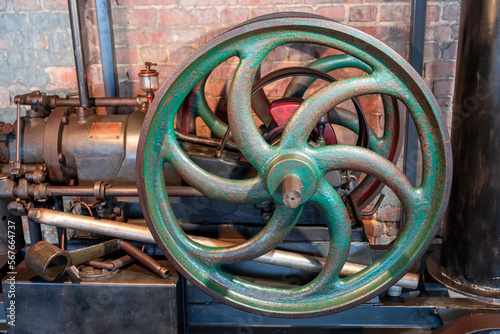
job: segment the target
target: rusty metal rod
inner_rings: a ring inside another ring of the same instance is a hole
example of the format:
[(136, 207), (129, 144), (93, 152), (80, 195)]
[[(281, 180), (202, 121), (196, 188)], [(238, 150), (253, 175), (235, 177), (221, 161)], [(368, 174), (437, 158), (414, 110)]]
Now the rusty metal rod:
[[(102, 107), (121, 107), (119, 106), (128, 107), (139, 107), (142, 103), (147, 103), (147, 99), (144, 97), (104, 97), (100, 98), (90, 98), (89, 106)], [(73, 98), (55, 98), (55, 107), (79, 107), (80, 103), (79, 99)]]
[(126, 241), (122, 241), (120, 244), (120, 248), (124, 251), (131, 256), (136, 259), (158, 276), (162, 278), (167, 278), (169, 275), (169, 270), (161, 265), (156, 261), (148, 255), (130, 243)]
[[(115, 222), (110, 220), (99, 219), (61, 212), (48, 209), (34, 208), (29, 210), (28, 214), (28, 218), (38, 223), (42, 223), (55, 226), (69, 228), (96, 233), (113, 237), (155, 244), (155, 240), (146, 226), (141, 226)], [(274, 250), (252, 260), (252, 261), (271, 264), (313, 272), (320, 272), (325, 264), (325, 259), (317, 257), (279, 250)], [(192, 240), (206, 246), (219, 247), (226, 247), (234, 245), (234, 243), (209, 238), (194, 236), (189, 236)], [(408, 273), (402, 278), (395, 285), (415, 290), (418, 286), (419, 278), (419, 274)], [(339, 275), (345, 277), (355, 274), (368, 266), (346, 262)]]
[(95, 268), (105, 269), (110, 270), (115, 270), (135, 261), (135, 259), (129, 255), (125, 255), (109, 262), (103, 262), (92, 260), (87, 262), (86, 264)]
[[(94, 186), (51, 186), (47, 186), (47, 193), (51, 196), (94, 196)], [(104, 192), (105, 196), (114, 197), (120, 196), (131, 197), (138, 196), (138, 192), (136, 186), (106, 186)], [(203, 197), (206, 196), (194, 188), (186, 186), (178, 187), (166, 187), (168, 196), (175, 197)]]
[(19, 102), (17, 102), (17, 109), (16, 130), (16, 149), (15, 168), (20, 168), (21, 166), (20, 150), (21, 142), (21, 123), (20, 125), (21, 117), (21, 107)]

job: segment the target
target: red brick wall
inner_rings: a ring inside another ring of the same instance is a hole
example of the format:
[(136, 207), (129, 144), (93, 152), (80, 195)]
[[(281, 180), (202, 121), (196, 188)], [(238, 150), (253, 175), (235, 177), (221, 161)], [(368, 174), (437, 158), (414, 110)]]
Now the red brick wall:
[[(384, 0), (173, 0), (112, 0), (113, 20), (121, 96), (140, 94), (137, 74), (146, 61), (158, 62), (161, 81), (188, 55), (210, 39), (233, 26), (253, 17), (276, 12), (293, 11), (319, 14), (359, 29), (381, 40), (407, 59), (409, 49), (410, 1)], [(77, 90), (66, 0), (0, 0), (0, 118), (7, 121), (14, 121), (15, 109), (10, 100), (15, 95), (37, 89), (43, 91), (63, 95)], [(424, 76), (425, 80), (434, 93), (449, 123), (451, 122), (451, 104), (453, 93), (460, 6), (459, 0), (428, 1), (426, 32)], [(91, 91), (94, 96), (103, 96), (104, 92), (101, 68), (94, 0), (87, 0), (85, 16), (90, 52), (89, 78)], [(281, 67), (302, 65), (318, 57), (333, 53), (322, 48), (310, 48), (298, 45), (276, 49), (268, 57), (263, 67), (264, 72)], [(235, 69), (238, 61), (230, 60), (217, 68), (210, 78), (206, 93), (211, 107), (215, 109), (221, 98), (227, 93), (226, 80)], [(386, 204), (378, 213), (378, 221), (392, 221), (400, 219), (397, 201), (389, 195)], [(369, 110), (368, 119), (372, 127), (380, 128), (381, 112), (379, 102), (367, 97), (364, 102)], [(271, 96), (279, 97), (283, 85), (277, 84), (266, 90)], [(334, 74), (339, 77), (360, 73), (355, 71), (345, 70)], [(344, 133), (344, 139), (349, 140), (349, 134)]]

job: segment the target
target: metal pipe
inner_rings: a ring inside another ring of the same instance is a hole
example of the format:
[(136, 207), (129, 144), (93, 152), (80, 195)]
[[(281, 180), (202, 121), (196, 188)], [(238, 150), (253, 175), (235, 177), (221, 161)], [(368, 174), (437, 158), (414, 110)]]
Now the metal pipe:
[[(29, 210), (28, 214), (28, 218), (38, 223), (43, 223), (55, 226), (70, 228), (120, 238), (155, 244), (155, 240), (146, 226), (139, 226), (102, 219), (97, 219), (46, 209), (34, 208)], [(314, 272), (320, 272), (325, 264), (325, 259), (317, 257), (278, 250), (274, 250), (252, 260), (252, 261), (271, 264)], [(193, 240), (206, 246), (221, 247), (225, 247), (234, 245), (234, 243), (227, 242), (209, 238), (194, 236), (188, 236)], [(411, 289), (416, 289), (419, 281), (419, 276), (416, 274), (408, 273), (395, 285)], [(349, 276), (365, 268), (367, 266), (346, 262), (340, 273), (341, 276)]]
[[(138, 107), (142, 104), (147, 102), (146, 97), (102, 97), (98, 98), (89, 98), (89, 106), (102, 107), (118, 107), (122, 106), (127, 107)], [(76, 107), (80, 105), (79, 99), (73, 98), (55, 98), (55, 107)]]
[(21, 143), (21, 127), (20, 122), (21, 118), (21, 114), (20, 110), (21, 110), (20, 104), (21, 103), (17, 102), (17, 111), (16, 132), (16, 157), (14, 165), (16, 169), (21, 167), (20, 149)]
[[(47, 188), (47, 193), (49, 197), (66, 196), (94, 196), (95, 194), (94, 186), (52, 186), (50, 184)], [(138, 196), (137, 186), (106, 186), (104, 190), (105, 197), (115, 197), (119, 196), (130, 197)], [(172, 186), (173, 187), (166, 187), (167, 195), (173, 197), (204, 197), (204, 195), (193, 187), (183, 186), (176, 187)]]
[(69, 13), (73, 42), (76, 72), (77, 74), (80, 106), (86, 108), (90, 107), (86, 68), (86, 60), (84, 44), (83, 43), (80, 13), (78, 0), (68, 0)]
[(135, 261), (135, 259), (129, 255), (125, 255), (109, 262), (104, 262), (92, 260), (87, 262), (86, 264), (95, 268), (105, 269), (110, 270), (115, 270), (121, 268), (126, 265)]
[[(119, 88), (117, 74), (115, 49), (114, 46), (114, 41), (111, 6), (111, 1), (105, 0), (96, 0), (96, 10), (100, 47), (102, 68), (105, 93), (106, 97), (114, 97), (119, 96)], [(107, 110), (108, 114), (118, 113), (116, 108), (108, 108)]]
[(461, 5), (461, 17), (458, 45), (457, 71), (454, 96), (451, 136), (453, 159), (453, 172), (452, 189), (449, 200), (448, 213), (444, 224), (440, 263), (440, 267), (434, 266), (436, 270), (429, 270), (432, 275), (450, 289), (466, 295), (495, 302), (500, 302), (500, 157), (497, 150), (500, 146), (500, 113), (498, 107), (500, 103), (500, 8), (500, 2), (493, 0), (478, 1), (464, 0)]
[(125, 252), (131, 256), (136, 259), (158, 276), (162, 278), (167, 278), (169, 274), (169, 270), (161, 265), (156, 261), (148, 255), (146, 254), (130, 243), (126, 241), (122, 241), (120, 244), (120, 248)]

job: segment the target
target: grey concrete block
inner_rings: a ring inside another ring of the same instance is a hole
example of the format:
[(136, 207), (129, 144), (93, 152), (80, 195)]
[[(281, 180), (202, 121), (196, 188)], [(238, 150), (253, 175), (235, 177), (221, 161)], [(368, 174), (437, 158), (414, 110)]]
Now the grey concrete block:
[(69, 31), (62, 31), (60, 32), (56, 32), (48, 36), (49, 38), (49, 48), (52, 50), (63, 50), (67, 49), (72, 50), (73, 45), (72, 44), (71, 32)]
[(26, 16), (21, 14), (9, 14), (7, 15), (3, 14), (5, 15), (0, 15), (0, 31), (3, 32), (10, 32), (24, 30), (26, 27), (27, 23)]
[(69, 15), (66, 13), (52, 13), (31, 13), (29, 17), (31, 25), (36, 29), (46, 32), (53, 30), (57, 30), (66, 29), (70, 28)]
[(51, 49), (47, 50), (48, 49), (44, 49), (36, 51), (38, 66), (49, 67), (55, 66), (74, 67), (74, 56), (72, 50), (60, 50), (56, 51)]

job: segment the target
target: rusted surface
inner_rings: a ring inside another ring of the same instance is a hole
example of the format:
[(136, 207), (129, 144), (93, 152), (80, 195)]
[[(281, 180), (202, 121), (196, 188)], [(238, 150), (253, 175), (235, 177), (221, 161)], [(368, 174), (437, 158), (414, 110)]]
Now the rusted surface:
[(492, 330), (500, 330), (500, 314), (488, 313), (483, 314), (475, 314), (463, 317), (457, 320), (450, 323), (444, 325), (433, 331), (432, 334), (460, 334), (473, 333), (481, 331)]
[[(426, 248), (444, 214), (450, 189), (451, 155), (448, 134), (438, 105), (426, 84), (403, 58), (380, 42), (359, 31), (313, 15), (280, 13), (234, 29), (216, 38), (187, 59), (166, 81), (153, 102), (141, 132), (137, 161), (138, 185), (142, 208), (156, 241), (179, 271), (205, 292), (235, 307), (260, 314), (278, 317), (311, 317), (342, 311), (369, 299), (387, 288), (405, 274)], [(315, 43), (339, 49), (369, 65), (372, 70), (371, 74), (332, 83), (308, 97), (295, 112), (285, 128), (279, 146), (270, 146), (262, 137), (253, 120), (250, 101), (253, 80), (260, 63), (270, 51), (281, 45), (299, 42)], [(281, 182), (282, 172), (270, 177), (278, 162), (284, 163), (284, 172), (288, 161), (298, 158), (309, 166), (312, 174), (306, 181), (305, 189), (313, 189), (312, 196), (303, 198), (321, 210), (329, 227), (330, 247), (324, 267), (317, 277), (306, 285), (291, 289), (282, 289), (258, 285), (222, 271), (220, 265), (250, 260), (274, 249), (292, 229), (301, 212), (302, 205), (293, 210), (281, 204), (268, 184)], [(422, 145), (423, 175), (421, 187), (414, 188), (394, 164), (384, 157), (365, 148), (345, 145), (333, 145), (314, 149), (307, 145), (307, 138), (322, 116), (341, 102), (366, 93), (394, 96), (406, 105), (415, 120)], [(240, 181), (222, 178), (206, 172), (192, 162), (179, 147), (173, 129), (175, 115), (181, 103), (194, 85), (221, 63), (234, 55), (241, 59), (229, 93), (228, 109), (229, 123), (239, 149), (259, 173), (254, 179)], [(385, 255), (360, 272), (347, 278), (340, 278), (339, 273), (346, 260), (350, 244), (350, 224), (340, 196), (323, 178), (328, 171), (338, 169), (364, 172), (381, 180), (393, 190), (402, 203), (406, 216), (406, 227)], [(271, 220), (259, 234), (241, 244), (229, 247), (207, 247), (193, 241), (183, 232), (170, 207), (163, 179), (163, 165), (166, 161), (172, 164), (185, 181), (206, 195), (223, 201), (237, 203), (257, 203), (270, 200), (276, 203), (276, 210)]]
[(90, 128), (89, 135), (89, 139), (119, 139), (121, 134), (122, 124), (121, 122), (93, 122)]

